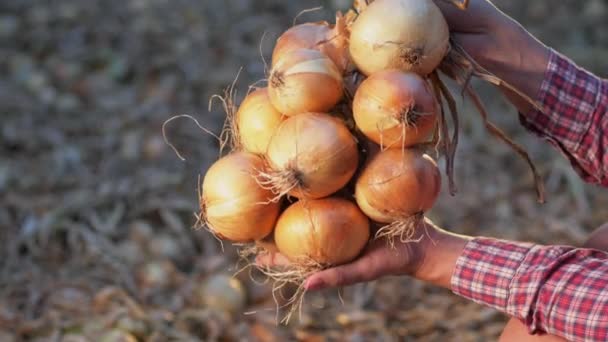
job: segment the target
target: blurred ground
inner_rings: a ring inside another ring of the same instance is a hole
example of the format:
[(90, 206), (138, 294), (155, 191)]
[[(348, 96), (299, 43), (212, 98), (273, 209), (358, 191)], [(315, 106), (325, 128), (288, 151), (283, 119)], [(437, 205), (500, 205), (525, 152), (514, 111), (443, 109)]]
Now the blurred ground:
[[(309, 297), (302, 320), (287, 327), (275, 327), (272, 299), (267, 286), (254, 284), (245, 274), (238, 277), (244, 286), (221, 276), (234, 273), (235, 260), (230, 246), (223, 254), (218, 243), (204, 232), (191, 230), (197, 205), (196, 179), (217, 156), (217, 143), (186, 121), (172, 123), (168, 132), (188, 160), (182, 163), (162, 142), (161, 123), (174, 114), (190, 113), (216, 132), (220, 129), (223, 115), (219, 108), (207, 112), (208, 97), (229, 85), (242, 65), (239, 90), (265, 76), (258, 45), (264, 32), (268, 32), (261, 51), (267, 56), (278, 33), (287, 28), (300, 10), (323, 4), (326, 10), (304, 15), (301, 20), (330, 19), (335, 8), (348, 6), (349, 1), (209, 0), (145, 0), (65, 1), (3, 0), (0, 4), (0, 144), (0, 341), (30, 340), (34, 341), (231, 340), (322, 340), (490, 341), (500, 333), (506, 317), (410, 279), (389, 279), (344, 290), (342, 305), (335, 291)], [(548, 243), (579, 244), (592, 229), (608, 218), (608, 194), (581, 183), (563, 158), (519, 127), (514, 110), (490, 88), (481, 91), (492, 111), (493, 119), (527, 147), (545, 174), (549, 203), (536, 205), (527, 168), (514, 154), (487, 135), (475, 114), (464, 110), (463, 138), (457, 160), (457, 180), (461, 192), (454, 199), (445, 194), (431, 216), (441, 225), (458, 232)], [(496, 3), (544, 41), (599, 74), (608, 75), (608, 4), (604, 1), (501, 0)]]

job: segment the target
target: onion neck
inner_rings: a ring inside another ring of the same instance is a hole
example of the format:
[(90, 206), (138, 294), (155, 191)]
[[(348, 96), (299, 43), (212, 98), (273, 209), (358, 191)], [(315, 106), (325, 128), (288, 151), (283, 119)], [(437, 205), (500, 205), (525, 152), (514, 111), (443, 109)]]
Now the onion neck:
[(419, 48), (412, 48), (405, 46), (403, 46), (401, 50), (401, 57), (404, 62), (413, 67), (416, 67), (420, 65), (423, 58), (424, 58), (423, 53), (423, 49)]
[(284, 80), (284, 76), (282, 72), (273, 72), (270, 77), (270, 80), (269, 80), (271, 84), (274, 88), (279, 88), (283, 86), (285, 82)]
[(420, 118), (421, 116), (416, 110), (416, 105), (412, 103), (412, 104), (405, 106), (399, 111), (398, 116), (400, 123), (408, 127), (414, 126)]

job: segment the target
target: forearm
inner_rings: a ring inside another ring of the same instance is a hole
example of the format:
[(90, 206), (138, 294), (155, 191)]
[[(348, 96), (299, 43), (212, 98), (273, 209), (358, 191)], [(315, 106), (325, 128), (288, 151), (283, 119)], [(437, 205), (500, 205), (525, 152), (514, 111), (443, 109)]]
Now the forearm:
[(458, 295), (497, 309), (523, 321), (532, 332), (546, 332), (577, 341), (586, 339), (603, 340), (608, 336), (608, 254), (597, 251), (561, 246), (543, 246), (482, 238), (473, 238), (452, 234), (435, 227), (427, 227), (428, 235), (418, 246), (420, 250), (415, 254), (421, 256), (422, 260), (412, 276), (452, 290)]
[(551, 143), (566, 156), (583, 179), (588, 182), (608, 186), (608, 154), (606, 147), (608, 132), (608, 120), (604, 119), (608, 112), (608, 81), (594, 75), (565, 57), (545, 46), (512, 19), (505, 17), (503, 21), (496, 24), (489, 34), (495, 36), (490, 47), (469, 52), (483, 67), (520, 91), (539, 105), (542, 110), (537, 110), (527, 101), (503, 87), (503, 91), (519, 111), (522, 122), (529, 130)]
[[(495, 45), (475, 51), (467, 51), (484, 68), (521, 92), (531, 99), (536, 101), (542, 83), (544, 79), (551, 52), (549, 48), (539, 41), (519, 24), (506, 16), (502, 21), (497, 23), (493, 33)], [(530, 103), (511, 91), (507, 87), (501, 86), (502, 91), (521, 113), (527, 113), (534, 108)]]

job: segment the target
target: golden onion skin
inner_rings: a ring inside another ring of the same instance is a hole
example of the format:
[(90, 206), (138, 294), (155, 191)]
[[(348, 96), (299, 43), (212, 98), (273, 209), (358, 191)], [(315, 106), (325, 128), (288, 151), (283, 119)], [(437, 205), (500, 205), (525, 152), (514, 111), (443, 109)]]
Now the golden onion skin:
[(369, 220), (359, 209), (355, 204), (341, 198), (326, 198), (326, 199), (297, 202), (286, 209), (277, 222), (274, 235), (276, 244), (280, 252), (293, 262), (303, 262), (311, 260), (322, 265), (339, 265), (351, 261), (359, 255), (367, 243), (370, 235)]
[(438, 104), (427, 83), (419, 75), (412, 73), (406, 73), (393, 69), (377, 72), (362, 82), (358, 89), (354, 99), (353, 106), (354, 119), (358, 127), (367, 138), (384, 147), (393, 148), (407, 147), (427, 141), (435, 129), (438, 115)]
[(430, 0), (377, 0), (372, 3), (358, 16), (351, 29), (349, 52), (352, 60), (360, 71), (368, 76), (379, 71), (391, 69), (397, 69), (416, 73), (422, 76), (426, 76), (436, 69), (448, 52), (449, 46), (449, 30), (446, 20), (438, 7)]
[(363, 212), (374, 221), (384, 223), (390, 223), (407, 218), (413, 215), (426, 212), (432, 208), (440, 192), (441, 186), (441, 177), (435, 161), (429, 156), (414, 148), (407, 149), (390, 149), (380, 152), (374, 156), (364, 168), (356, 183), (355, 196), (357, 203)]
[(272, 65), (275, 65), (280, 58), (285, 54), (298, 49), (308, 49), (317, 50), (321, 52), (331, 59), (342, 73), (347, 69), (349, 64), (348, 37), (345, 32), (341, 32), (338, 28), (330, 26), (326, 21), (321, 22), (305, 23), (293, 26), (282, 34), (277, 40), (272, 57)]
[(256, 180), (254, 174), (265, 167), (264, 161), (260, 156), (246, 152), (235, 152), (216, 161), (207, 172), (203, 180), (201, 200), (201, 211), (211, 230), (221, 238), (235, 242), (249, 242), (262, 239), (271, 233), (279, 213), (280, 204), (269, 201), (274, 196), (271, 192), (260, 187)]
[(276, 130), (285, 117), (271, 105), (267, 88), (260, 88), (250, 93), (243, 101), (236, 114), (236, 118), (237, 130), (240, 142), (244, 150), (252, 153), (261, 154), (265, 154), (269, 143)]
[(270, 143), (266, 157), (270, 163), (271, 169), (278, 171), (293, 170), (301, 184), (288, 194), (298, 198), (315, 199), (326, 197), (338, 191), (348, 183), (356, 171), (359, 158), (356, 140), (342, 121), (327, 114), (321, 113), (305, 113), (287, 119), (280, 125)]
[(269, 93), (271, 102), (278, 111), (287, 116), (291, 116), (308, 112), (326, 112), (333, 108), (342, 98), (344, 85), (342, 76), (340, 71), (330, 58), (318, 51), (307, 49), (299, 49), (287, 53), (281, 56), (273, 67), (269, 79)]

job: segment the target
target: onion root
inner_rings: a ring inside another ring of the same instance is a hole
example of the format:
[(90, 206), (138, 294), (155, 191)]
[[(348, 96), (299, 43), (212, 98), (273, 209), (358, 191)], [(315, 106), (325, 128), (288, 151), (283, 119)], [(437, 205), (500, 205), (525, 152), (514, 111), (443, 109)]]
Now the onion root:
[(300, 188), (299, 191), (303, 193), (307, 192), (302, 188), (303, 183), (298, 171), (291, 167), (283, 170), (267, 171), (259, 170), (255, 177), (257, 182), (263, 189), (269, 190), (276, 196), (269, 200), (272, 202), (277, 202), (285, 196), (295, 189)]
[(424, 219), (424, 212), (419, 212), (409, 217), (395, 221), (380, 228), (376, 233), (374, 239), (386, 239), (386, 240), (390, 247), (394, 249), (396, 240), (401, 243), (420, 242), (422, 236), (416, 238), (417, 228)]

